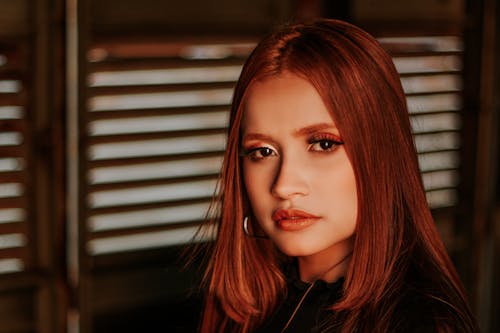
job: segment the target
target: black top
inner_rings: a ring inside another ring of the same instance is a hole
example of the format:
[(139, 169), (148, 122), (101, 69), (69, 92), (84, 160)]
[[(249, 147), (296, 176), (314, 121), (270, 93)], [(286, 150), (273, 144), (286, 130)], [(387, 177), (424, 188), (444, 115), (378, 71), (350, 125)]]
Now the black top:
[[(320, 280), (310, 284), (299, 280), (298, 273), (290, 274), (287, 283), (287, 295), (276, 311), (255, 333), (280, 333), (290, 320), (290, 322), (284, 333), (332, 333), (340, 331), (341, 320), (335, 320), (335, 314), (330, 307), (341, 299), (344, 279), (340, 278), (337, 282), (329, 283)], [(390, 323), (390, 332), (436, 332), (433, 310), (434, 304), (422, 296), (414, 289), (409, 287), (401, 298), (395, 311), (397, 315), (392, 318), (398, 318), (397, 322)]]
[[(322, 324), (325, 324), (325, 319), (332, 317), (333, 312), (327, 308), (339, 301), (342, 294), (343, 278), (333, 283), (327, 283), (321, 280), (317, 281), (312, 284), (303, 282), (295, 277), (288, 281), (288, 286), (287, 295), (285, 299), (279, 306), (276, 312), (256, 333), (268, 333), (272, 332), (280, 333), (292, 316), (296, 308), (298, 309), (289, 324), (285, 332), (288, 333), (298, 332), (303, 333), (311, 332), (312, 333), (321, 332)], [(303, 297), (302, 304), (297, 308)]]

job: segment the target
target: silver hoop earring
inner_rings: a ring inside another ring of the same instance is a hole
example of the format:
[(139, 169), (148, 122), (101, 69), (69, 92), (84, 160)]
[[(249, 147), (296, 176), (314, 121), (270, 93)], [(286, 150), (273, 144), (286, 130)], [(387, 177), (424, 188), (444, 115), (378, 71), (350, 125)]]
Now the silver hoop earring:
[(245, 235), (252, 237), (253, 236), (249, 233), (248, 226), (248, 216), (245, 216), (243, 220), (243, 228)]
[(246, 236), (252, 237), (255, 238), (269, 238), (265, 235), (259, 235), (251, 234), (248, 229), (248, 225), (249, 217), (247, 216), (245, 216), (243, 220), (243, 230)]

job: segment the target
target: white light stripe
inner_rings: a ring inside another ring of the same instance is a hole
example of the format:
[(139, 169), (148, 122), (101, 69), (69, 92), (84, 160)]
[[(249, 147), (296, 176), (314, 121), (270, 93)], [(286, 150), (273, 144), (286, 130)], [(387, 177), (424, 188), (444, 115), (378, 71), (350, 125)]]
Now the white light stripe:
[(20, 106), (0, 106), (0, 119), (6, 119), (4, 120), (11, 119), (21, 119), (23, 116), (23, 108)]
[(23, 141), (23, 137), (21, 133), (13, 132), (3, 132), (5, 133), (0, 133), (0, 146), (16, 146), (21, 145)]
[(0, 274), (4, 274), (11, 273), (19, 272), (24, 270), (24, 263), (19, 259), (0, 259)]
[(26, 237), (22, 234), (7, 234), (5, 235), (0, 235), (0, 249), (14, 248), (21, 247), (25, 246), (27, 243)]
[(209, 67), (187, 68), (160, 69), (140, 70), (128, 70), (118, 71), (98, 72), (94, 73), (89, 76), (89, 87), (116, 86), (143, 85), (156, 85), (169, 84), (192, 83), (225, 82), (232, 82), (237, 80), (241, 71), (242, 66), (219, 66)]
[(121, 190), (112, 190), (92, 193), (88, 200), (90, 207), (95, 208), (147, 203), (159, 202), (210, 197), (214, 195), (216, 180), (203, 180), (205, 181), (188, 182), (175, 184), (151, 186)]
[(90, 111), (111, 111), (120, 110), (143, 109), (167, 108), (223, 105), (229, 105), (231, 101), (233, 89), (212, 89), (210, 90), (200, 90), (176, 92), (150, 93), (119, 95), (110, 95), (94, 97), (89, 100), (89, 107)]
[(197, 234), (199, 227), (195, 226), (193, 227), (182, 228), (159, 232), (147, 233), (125, 236), (112, 237), (92, 240), (87, 245), (87, 251), (92, 255), (98, 255), (147, 249), (185, 244), (193, 241), (198, 242), (214, 239), (215, 228), (210, 228), (213, 230), (207, 230), (199, 235), (201, 236), (194, 239)]
[(394, 57), (392, 59), (397, 70), (401, 74), (414, 74), (450, 71), (457, 72), (461, 70), (462, 65), (460, 57), (455, 55), (449, 55), (445, 56), (435, 55), (437, 56)]
[(408, 96), (407, 99), (408, 109), (410, 114), (418, 113), (442, 111), (456, 111), (462, 109), (462, 103), (460, 98), (458, 94), (438, 94), (440, 95), (426, 96)]
[(413, 134), (437, 131), (453, 131), (461, 129), (461, 118), (458, 113), (440, 113), (441, 114), (413, 115), (409, 118), (413, 129)]
[(7, 183), (1, 184), (0, 182), (0, 198), (6, 198), (19, 197), (23, 195), (23, 188), (22, 184), (16, 183)]
[(89, 227), (91, 231), (99, 231), (120, 229), (156, 225), (160, 225), (174, 223), (180, 223), (190, 221), (204, 220), (209, 206), (209, 202), (197, 204), (156, 209), (144, 210), (122, 213), (98, 215), (94, 216), (89, 219)]
[(225, 149), (226, 134), (213, 134), (199, 136), (162, 139), (158, 139), (115, 143), (97, 144), (91, 147), (89, 151), (89, 158), (92, 160), (105, 160), (119, 158), (151, 156), (168, 156), (168, 155), (222, 151)]
[(89, 183), (94, 184), (113, 183), (125, 181), (130, 181), (169, 178), (214, 174), (220, 172), (222, 161), (222, 156), (213, 157), (164, 162), (141, 164), (129, 164), (121, 166), (97, 168), (89, 171)]
[(23, 221), (25, 218), (25, 213), (23, 209), (17, 208), (9, 208), (5, 209), (0, 209), (0, 223), (4, 223), (19, 222)]
[(0, 158), (0, 172), (19, 171), (23, 169), (23, 159), (17, 158)]
[(191, 114), (136, 118), (116, 119), (92, 121), (89, 125), (89, 132), (91, 136), (125, 134), (162, 132), (188, 130), (219, 128), (225, 128), (228, 124), (228, 110), (206, 113), (195, 113)]
[(456, 205), (458, 200), (458, 196), (456, 190), (452, 189), (447, 189), (443, 190), (438, 190), (434, 191), (426, 192), (426, 196), (429, 207), (433, 208), (437, 208), (448, 207)]

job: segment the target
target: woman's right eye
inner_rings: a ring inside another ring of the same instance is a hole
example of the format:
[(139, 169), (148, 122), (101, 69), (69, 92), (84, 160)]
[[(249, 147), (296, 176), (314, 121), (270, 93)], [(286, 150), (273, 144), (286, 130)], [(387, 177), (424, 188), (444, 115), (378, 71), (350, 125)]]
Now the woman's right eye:
[(266, 147), (258, 147), (260, 148), (255, 148), (245, 151), (245, 157), (247, 157), (254, 161), (256, 161), (264, 159), (271, 156), (275, 156), (277, 155), (273, 149)]

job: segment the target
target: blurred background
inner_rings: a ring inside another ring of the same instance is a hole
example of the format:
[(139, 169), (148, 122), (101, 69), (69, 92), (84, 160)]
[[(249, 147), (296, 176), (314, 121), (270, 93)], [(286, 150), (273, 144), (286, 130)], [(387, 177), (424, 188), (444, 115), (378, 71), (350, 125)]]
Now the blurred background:
[(243, 62), (259, 38), (281, 23), (317, 17), (339, 18), (355, 23), (376, 36), (393, 57), (406, 93), (428, 200), (442, 237), (464, 283), (483, 332), (499, 332), (500, 197), (498, 128), (499, 124), (500, 63), (499, 4), (496, 0), (183, 0), (0, 0), (0, 333), (123, 332), (195, 332), (200, 312), (199, 263), (183, 269), (186, 258), (179, 255), (204, 217), (213, 191), (225, 144), (224, 131), (233, 88)]

